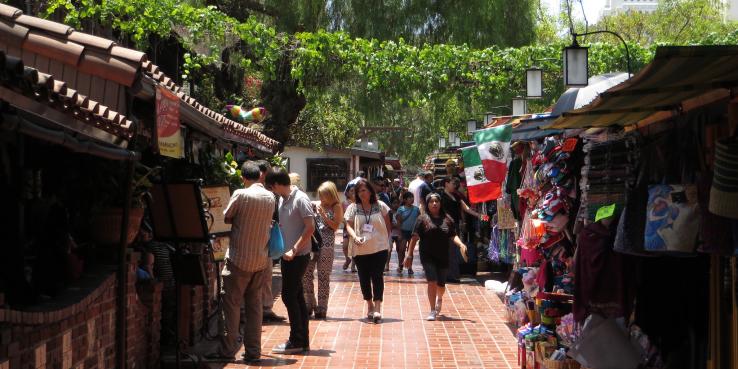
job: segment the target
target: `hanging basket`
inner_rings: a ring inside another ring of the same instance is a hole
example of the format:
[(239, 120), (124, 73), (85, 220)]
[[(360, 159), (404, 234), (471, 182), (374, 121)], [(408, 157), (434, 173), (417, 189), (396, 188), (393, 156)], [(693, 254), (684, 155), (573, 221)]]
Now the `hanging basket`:
[[(122, 222), (123, 212), (123, 208), (106, 208), (92, 216), (90, 235), (92, 240), (100, 244), (109, 245), (116, 245), (120, 243), (120, 231)], [(129, 214), (129, 220), (126, 241), (126, 245), (132, 243), (138, 233), (144, 213), (144, 208), (131, 208)]]

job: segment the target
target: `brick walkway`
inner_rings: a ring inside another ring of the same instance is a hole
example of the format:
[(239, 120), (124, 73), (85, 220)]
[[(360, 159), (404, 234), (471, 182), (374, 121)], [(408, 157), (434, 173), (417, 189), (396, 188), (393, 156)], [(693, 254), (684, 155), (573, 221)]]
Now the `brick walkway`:
[[(383, 323), (376, 325), (368, 322), (363, 314), (364, 306), (356, 273), (345, 273), (340, 269), (344, 260), (341, 248), (337, 245), (327, 321), (310, 320), (311, 352), (307, 355), (271, 355), (271, 348), (285, 341), (289, 334), (289, 324), (265, 325), (262, 340), (264, 357), (259, 366), (312, 369), (323, 368), (387, 368), (516, 368), (516, 345), (514, 336), (504, 321), (503, 304), (497, 296), (476, 283), (448, 284), (444, 300), (442, 317), (437, 321), (431, 322), (423, 320), (429, 311), (424, 276), (416, 254), (413, 277), (398, 276), (396, 272), (396, 254), (394, 254), (389, 273), (385, 277)], [(233, 364), (208, 364), (210, 368), (247, 368), (244, 364), (237, 362)], [(280, 315), (287, 316), (282, 300), (278, 299), (273, 309)]]

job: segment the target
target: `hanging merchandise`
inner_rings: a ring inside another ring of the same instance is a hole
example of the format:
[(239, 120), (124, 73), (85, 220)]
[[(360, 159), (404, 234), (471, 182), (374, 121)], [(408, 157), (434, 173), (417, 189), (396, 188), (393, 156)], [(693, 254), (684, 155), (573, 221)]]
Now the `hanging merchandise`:
[(500, 229), (499, 224), (493, 227), (491, 232), (488, 252), (489, 260), (496, 263), (513, 264), (516, 256), (515, 237), (514, 231), (509, 229)]
[(697, 189), (695, 185), (664, 185), (649, 186), (649, 195), (647, 209), (647, 220), (645, 232), (645, 248), (649, 251), (663, 251), (685, 253), (691, 253), (695, 250), (699, 225), (699, 213), (697, 197)]
[(517, 227), (516, 221), (511, 208), (510, 196), (506, 194), (497, 199), (497, 227), (500, 229), (513, 229)]
[(717, 141), (715, 149), (715, 165), (714, 176), (710, 196), (709, 210), (714, 214), (733, 219), (738, 219), (738, 169), (735, 168), (738, 161), (738, 138), (734, 137)]

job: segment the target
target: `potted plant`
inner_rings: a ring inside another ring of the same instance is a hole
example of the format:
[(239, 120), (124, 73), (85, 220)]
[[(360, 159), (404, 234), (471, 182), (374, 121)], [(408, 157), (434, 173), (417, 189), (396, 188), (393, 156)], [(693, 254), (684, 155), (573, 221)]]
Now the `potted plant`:
[[(107, 169), (100, 172), (102, 179), (99, 190), (97, 205), (92, 214), (90, 234), (92, 240), (101, 244), (113, 245), (120, 243), (120, 235), (126, 191), (126, 184), (119, 171), (111, 171)], [(150, 177), (159, 171), (160, 167), (149, 167), (137, 162), (135, 166), (132, 181), (133, 188), (127, 233), (127, 244), (133, 242), (139, 230), (144, 213), (145, 197), (150, 196), (149, 189), (153, 186)]]

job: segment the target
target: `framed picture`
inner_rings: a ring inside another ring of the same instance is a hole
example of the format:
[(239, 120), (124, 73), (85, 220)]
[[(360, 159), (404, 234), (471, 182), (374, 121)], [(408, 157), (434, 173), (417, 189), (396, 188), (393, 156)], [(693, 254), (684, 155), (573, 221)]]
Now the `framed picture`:
[(226, 252), (228, 249), (230, 240), (229, 236), (217, 236), (212, 240), (212, 244), (214, 261), (225, 261)]

